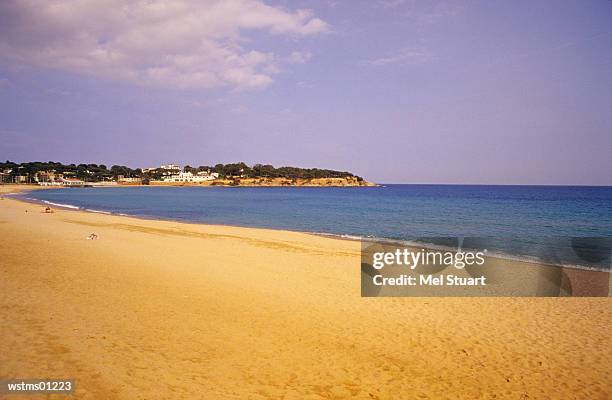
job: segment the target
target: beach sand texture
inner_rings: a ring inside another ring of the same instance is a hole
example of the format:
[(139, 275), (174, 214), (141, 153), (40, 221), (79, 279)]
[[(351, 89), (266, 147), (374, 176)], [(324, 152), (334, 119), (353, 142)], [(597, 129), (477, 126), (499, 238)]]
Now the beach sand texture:
[[(612, 301), (608, 298), (360, 298), (359, 243), (285, 231), (197, 225), (59, 210), (52, 214), (41, 213), (42, 207), (5, 198), (0, 207), (0, 378), (75, 378), (77, 399), (462, 399), (607, 399), (612, 397), (610, 374), (612, 359), (610, 328), (612, 321)], [(85, 240), (94, 231), (98, 240)], [(0, 186), (4, 192), (15, 190)]]

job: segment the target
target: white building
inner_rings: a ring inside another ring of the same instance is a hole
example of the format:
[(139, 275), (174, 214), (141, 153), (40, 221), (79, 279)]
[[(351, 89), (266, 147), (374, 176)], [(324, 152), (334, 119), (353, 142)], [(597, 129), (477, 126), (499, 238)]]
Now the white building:
[(179, 165), (171, 164), (168, 164), (164, 165), (159, 166), (161, 167), (156, 167), (142, 168), (142, 172), (145, 173), (151, 172), (157, 170), (157, 169), (161, 169), (165, 171), (164, 174), (167, 174), (175, 172), (177, 173), (181, 171), (181, 167)]
[(84, 186), (85, 182), (79, 179), (73, 178), (64, 178), (60, 180), (60, 181), (63, 186)]
[(201, 171), (197, 173), (197, 176), (201, 176), (202, 177), (206, 179), (204, 180), (212, 180), (217, 179), (219, 178), (219, 174), (214, 172), (212, 173), (209, 171)]
[(41, 181), (37, 183), (39, 184), (37, 185), (44, 186), (63, 186), (63, 183), (59, 181)]
[(194, 175), (190, 172), (179, 172), (178, 174), (174, 174), (169, 176), (165, 176), (161, 179), (165, 182), (194, 182), (192, 183), (202, 182), (214, 179), (215, 178), (211, 178), (198, 175)]
[(125, 177), (122, 175), (118, 175), (117, 178), (117, 182), (121, 183), (132, 184), (141, 184), (142, 182), (142, 178), (138, 177)]

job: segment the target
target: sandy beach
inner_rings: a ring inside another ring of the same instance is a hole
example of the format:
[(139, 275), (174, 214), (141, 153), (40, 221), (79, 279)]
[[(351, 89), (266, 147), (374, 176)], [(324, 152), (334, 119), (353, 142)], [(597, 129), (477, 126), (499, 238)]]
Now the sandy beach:
[[(360, 298), (360, 243), (293, 232), (177, 223), (55, 209), (54, 214), (44, 214), (40, 205), (25, 203), (3, 196), (0, 207), (0, 378), (75, 378), (77, 399), (461, 399), (607, 399), (612, 396), (610, 327), (612, 323), (612, 300), (606, 298)], [(16, 191), (14, 187), (0, 186), (0, 192)], [(97, 240), (85, 239), (91, 232), (99, 235)]]

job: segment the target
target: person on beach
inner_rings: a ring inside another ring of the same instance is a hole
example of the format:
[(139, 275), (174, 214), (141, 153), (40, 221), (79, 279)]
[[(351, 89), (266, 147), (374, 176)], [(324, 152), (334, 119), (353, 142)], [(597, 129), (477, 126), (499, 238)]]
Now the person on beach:
[(43, 212), (46, 213), (54, 213), (54, 212), (51, 208), (47, 206), (44, 210)]

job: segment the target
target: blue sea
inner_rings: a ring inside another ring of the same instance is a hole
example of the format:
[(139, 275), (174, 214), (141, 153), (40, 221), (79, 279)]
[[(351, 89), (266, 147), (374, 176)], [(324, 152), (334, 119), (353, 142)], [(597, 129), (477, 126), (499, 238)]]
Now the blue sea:
[[(280, 187), (276, 188), (222, 187), (132, 187), (110, 188), (72, 188), (34, 191), (21, 196), (55, 205), (63, 205), (86, 210), (201, 223), (281, 229), (336, 235), (352, 238), (368, 238), (412, 242), (448, 242), (448, 238), (460, 238), (463, 248), (485, 248), (510, 257), (536, 259), (547, 262), (593, 266), (606, 269), (610, 268), (609, 240), (612, 236), (612, 187), (525, 186), (437, 185), (386, 185), (381, 187), (331, 188)], [(590, 260), (566, 261), (560, 259), (574, 253), (576, 245), (596, 254)]]

